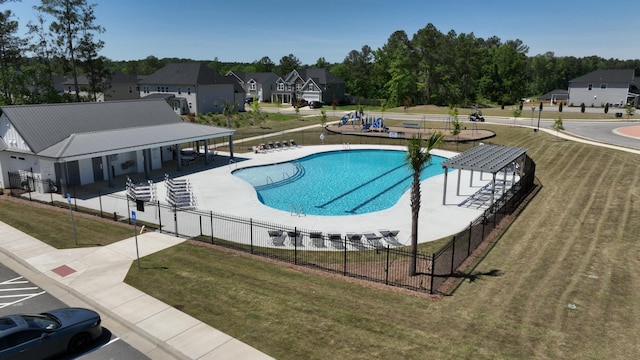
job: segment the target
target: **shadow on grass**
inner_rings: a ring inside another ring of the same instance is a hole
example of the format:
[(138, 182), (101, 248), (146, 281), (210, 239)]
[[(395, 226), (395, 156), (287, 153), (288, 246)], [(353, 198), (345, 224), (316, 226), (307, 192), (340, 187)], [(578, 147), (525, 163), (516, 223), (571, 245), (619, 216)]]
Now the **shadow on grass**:
[(467, 274), (468, 273), (457, 272), (451, 275), (450, 276), (450, 277), (466, 279), (470, 282), (474, 282), (482, 278), (487, 276), (494, 277), (502, 276), (504, 274), (498, 269), (494, 269), (484, 272), (474, 272)]

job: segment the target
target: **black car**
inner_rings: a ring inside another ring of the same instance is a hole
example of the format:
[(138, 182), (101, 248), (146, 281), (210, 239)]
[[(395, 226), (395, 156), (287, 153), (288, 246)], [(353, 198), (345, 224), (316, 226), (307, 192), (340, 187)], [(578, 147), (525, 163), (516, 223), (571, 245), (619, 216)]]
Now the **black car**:
[(319, 101), (310, 101), (308, 106), (312, 109), (317, 108), (322, 108), (323, 104)]
[(0, 317), (0, 359), (6, 360), (17, 359), (31, 359), (35, 360), (49, 358), (57, 354), (66, 352), (75, 353), (87, 350), (93, 341), (100, 337), (103, 332), (100, 315), (94, 311), (81, 308), (63, 308), (39, 314), (19, 314)]
[(476, 111), (478, 112), (474, 112), (469, 116), (469, 120), (472, 121), (484, 122), (485, 120), (483, 116), (481, 111)]

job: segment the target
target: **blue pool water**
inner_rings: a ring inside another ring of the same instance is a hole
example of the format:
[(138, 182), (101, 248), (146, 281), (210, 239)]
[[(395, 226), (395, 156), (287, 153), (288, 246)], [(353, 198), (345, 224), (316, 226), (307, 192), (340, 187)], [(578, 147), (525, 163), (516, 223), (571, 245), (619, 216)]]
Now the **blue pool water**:
[[(412, 181), (410, 167), (405, 163), (406, 151), (374, 150), (359, 150), (337, 151), (315, 154), (294, 161), (269, 165), (252, 167), (237, 170), (232, 173), (253, 185), (261, 202), (270, 207), (286, 211), (297, 211), (301, 209), (303, 213), (310, 215), (321, 215), (328, 216), (362, 214), (383, 210), (392, 207), (410, 187)], [(444, 173), (441, 163), (445, 158), (432, 156), (431, 164), (421, 173), (421, 180)]]

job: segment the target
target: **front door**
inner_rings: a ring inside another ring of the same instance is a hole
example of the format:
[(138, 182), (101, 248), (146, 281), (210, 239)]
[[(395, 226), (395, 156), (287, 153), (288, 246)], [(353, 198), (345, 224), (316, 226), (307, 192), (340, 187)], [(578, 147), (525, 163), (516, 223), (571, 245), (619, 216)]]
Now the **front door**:
[(104, 181), (104, 175), (102, 157), (94, 157), (93, 159), (92, 157), (93, 172), (94, 182)]

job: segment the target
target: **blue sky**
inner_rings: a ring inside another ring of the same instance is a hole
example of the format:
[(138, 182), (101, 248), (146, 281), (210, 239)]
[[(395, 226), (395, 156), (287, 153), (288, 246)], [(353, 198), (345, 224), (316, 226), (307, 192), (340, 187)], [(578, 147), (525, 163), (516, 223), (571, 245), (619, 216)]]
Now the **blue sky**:
[[(635, 30), (637, 0), (598, 1), (594, 0), (535, 1), (471, 0), (438, 1), (430, 0), (327, 0), (322, 1), (257, 0), (181, 0), (87, 0), (96, 4), (96, 23), (106, 28), (106, 32), (98, 37), (106, 43), (101, 54), (113, 60), (129, 60), (142, 59), (148, 56), (188, 58), (199, 60), (212, 60), (217, 57), (221, 61), (253, 62), (267, 55), (276, 65), (283, 56), (293, 54), (304, 64), (314, 64), (320, 56), (331, 62), (342, 62), (350, 50), (359, 50), (366, 44), (374, 50), (383, 46), (394, 31), (403, 29), (410, 38), (420, 29), (431, 23), (441, 32), (471, 33), (480, 38), (499, 37), (502, 41), (520, 39), (530, 48), (529, 56), (551, 52), (558, 56), (583, 57), (593, 55), (624, 60), (640, 58)], [(14, 12), (24, 30), (26, 23), (35, 19), (32, 7), (41, 1), (24, 0), (16, 3), (9, 2), (0, 6), (2, 10), (9, 8)]]

